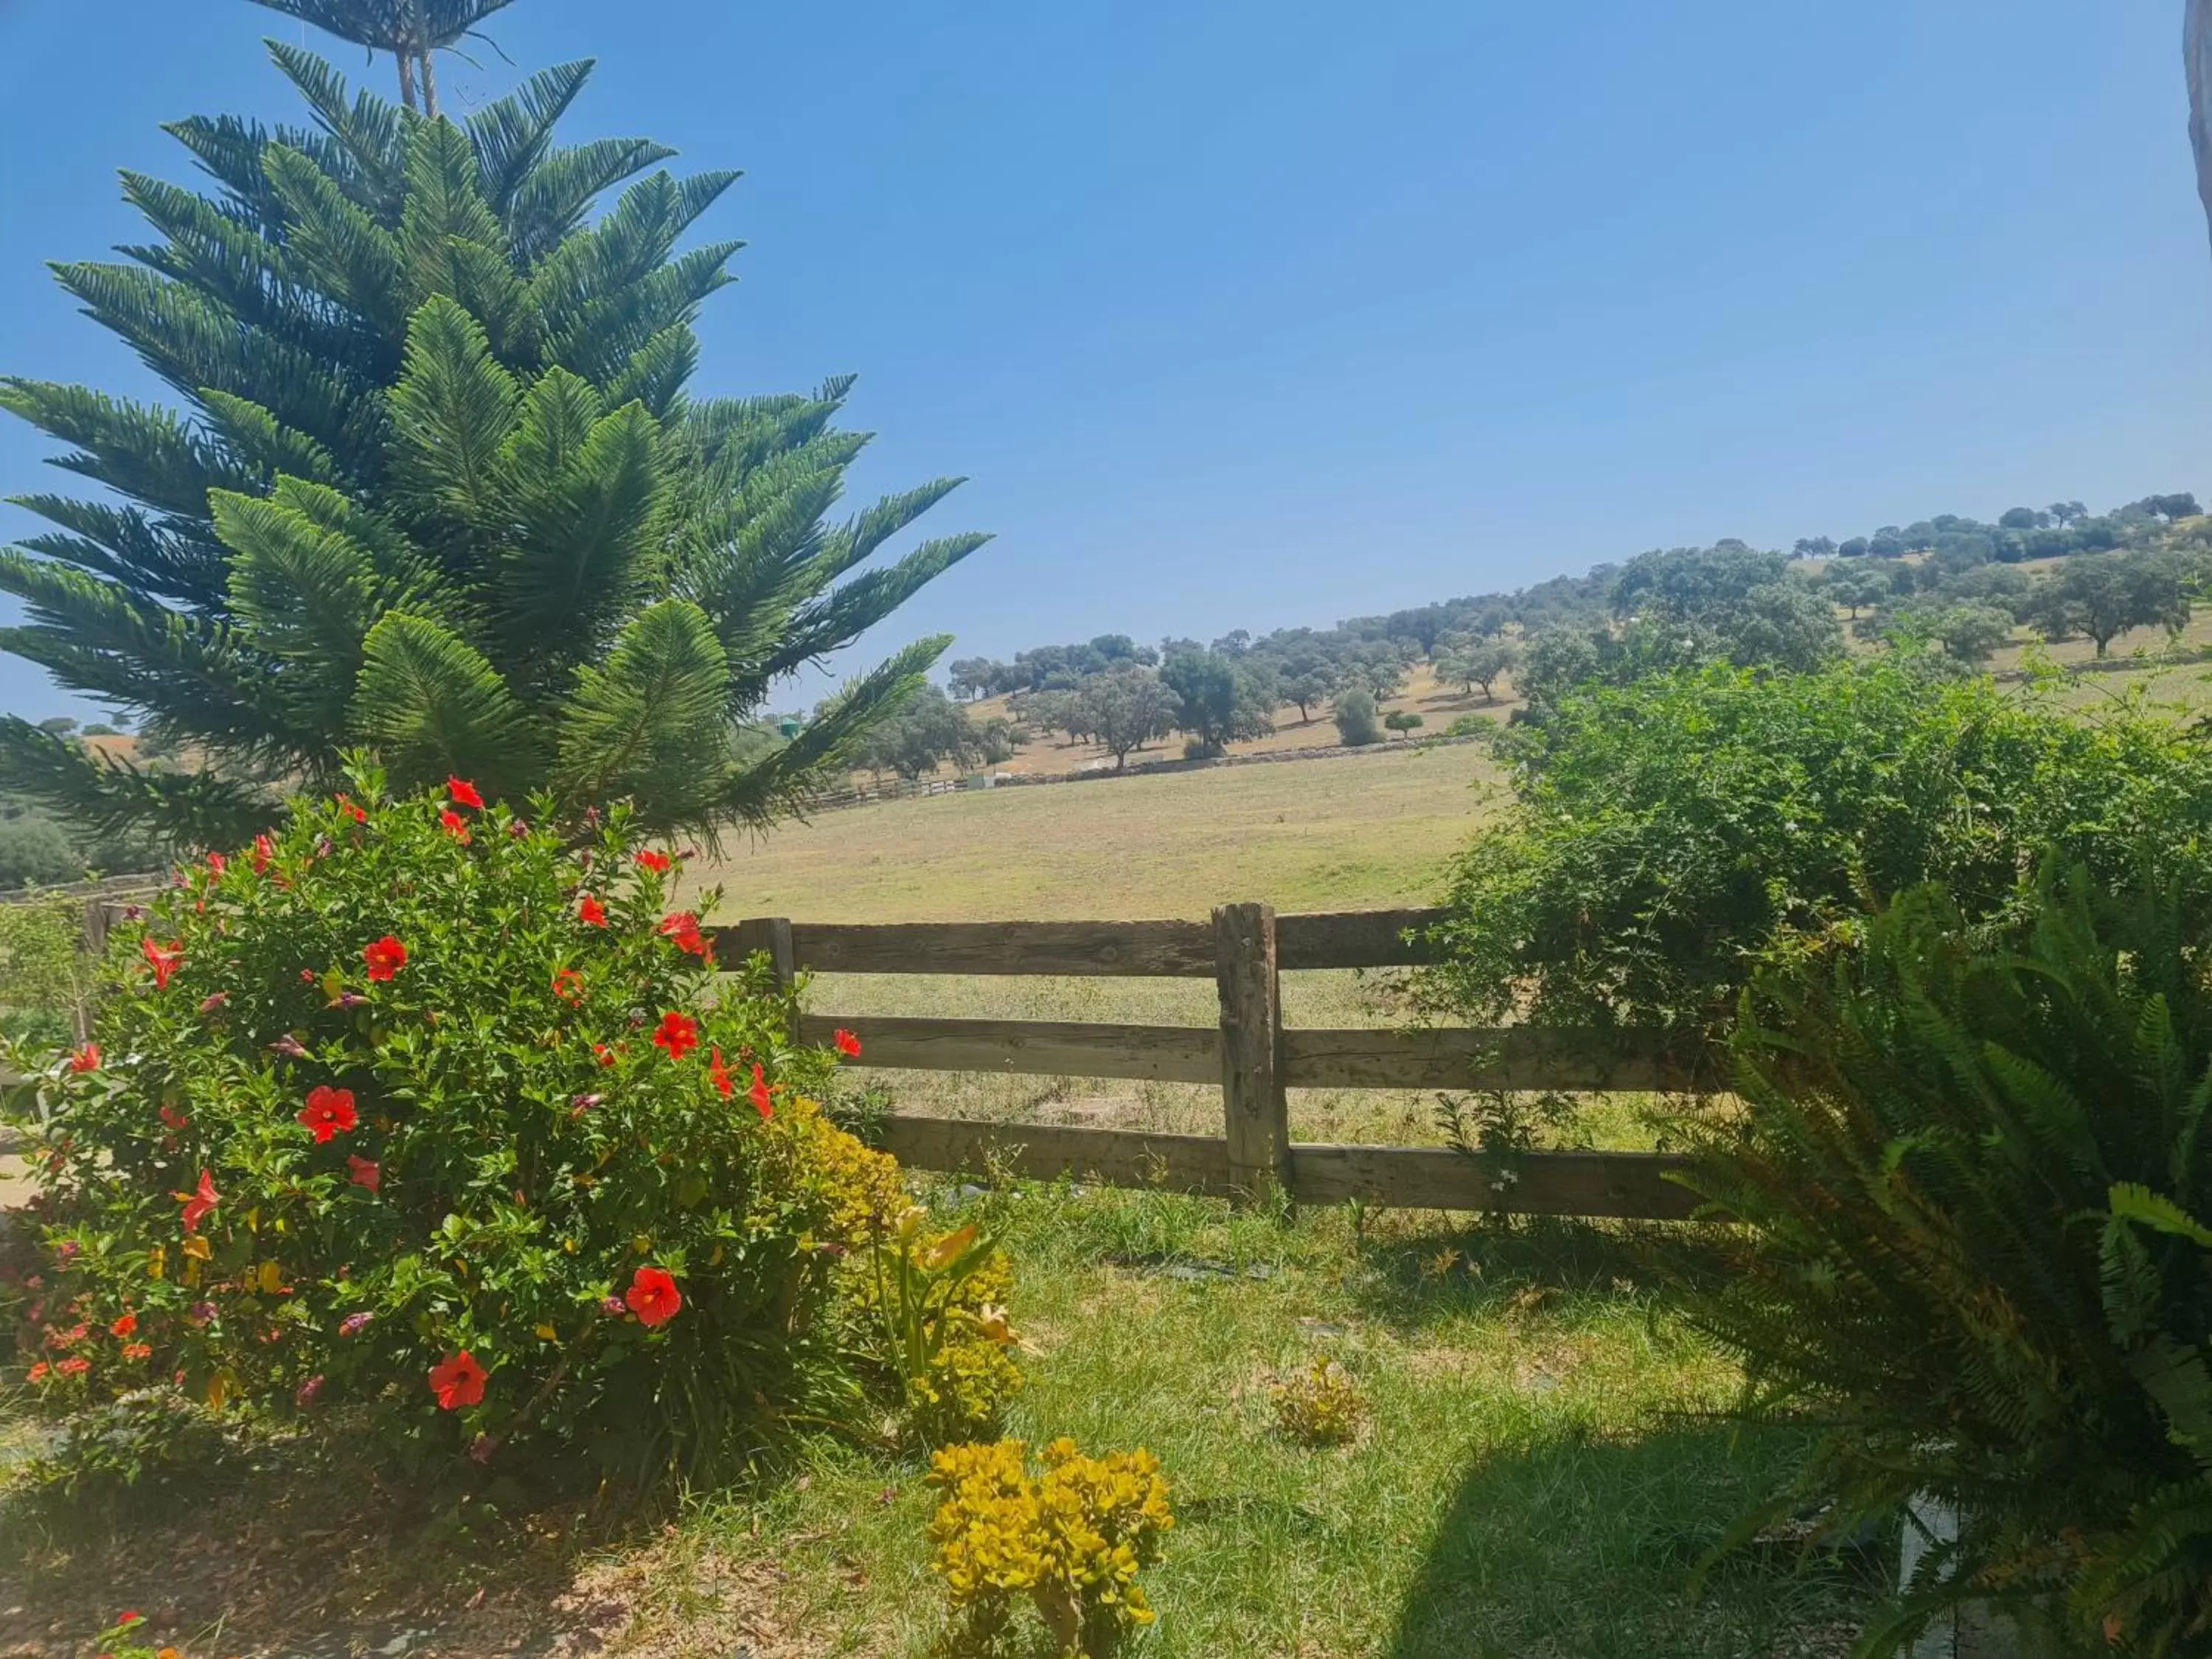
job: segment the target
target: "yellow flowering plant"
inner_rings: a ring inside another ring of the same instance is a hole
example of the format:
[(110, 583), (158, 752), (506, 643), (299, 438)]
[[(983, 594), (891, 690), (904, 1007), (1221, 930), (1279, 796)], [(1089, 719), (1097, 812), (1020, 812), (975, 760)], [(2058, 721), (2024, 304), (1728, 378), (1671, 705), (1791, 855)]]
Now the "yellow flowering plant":
[(1158, 1461), (1145, 1449), (1089, 1457), (1063, 1437), (1042, 1449), (1041, 1473), (1030, 1469), (1026, 1443), (1017, 1440), (953, 1447), (935, 1455), (930, 1480), (942, 1496), (928, 1529), (935, 1552), (931, 1569), (941, 1577), (963, 1621), (960, 1635), (970, 1652), (988, 1647), (1007, 1631), (1023, 1599), (1030, 1602), (1065, 1659), (1095, 1659), (1112, 1652), (1130, 1631), (1152, 1625), (1156, 1617), (1137, 1581), (1139, 1570), (1158, 1559), (1163, 1537), (1175, 1524)]
[(1353, 1438), (1367, 1414), (1367, 1402), (1358, 1383), (1334, 1360), (1318, 1360), (1309, 1369), (1274, 1385), (1270, 1395), (1279, 1430), (1288, 1437), (1309, 1445), (1337, 1444)]
[(1017, 1341), (1006, 1306), (1012, 1288), (1012, 1271), (995, 1239), (973, 1223), (938, 1236), (923, 1227), (924, 1211), (909, 1206), (892, 1224), (879, 1224), (857, 1273), (856, 1299), (877, 1327), (874, 1333), (902, 1403), (902, 1432), (923, 1444), (938, 1445), (995, 1431), (1007, 1401), (1023, 1382), (1010, 1352)]

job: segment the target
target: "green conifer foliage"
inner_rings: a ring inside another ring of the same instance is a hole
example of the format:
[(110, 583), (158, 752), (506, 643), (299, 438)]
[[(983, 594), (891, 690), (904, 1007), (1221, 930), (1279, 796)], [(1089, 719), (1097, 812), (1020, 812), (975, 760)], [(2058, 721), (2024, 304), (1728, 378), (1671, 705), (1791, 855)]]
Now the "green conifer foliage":
[(54, 526), (0, 554), (0, 584), (28, 613), (0, 642), (99, 702), (132, 710), (195, 763), (178, 773), (111, 766), (15, 719), (0, 720), (0, 784), (100, 828), (153, 830), (185, 846), (229, 843), (266, 824), (283, 789), (327, 784), (349, 746), (373, 745), (403, 788), (457, 773), (513, 798), (549, 789), (575, 806), (627, 796), (656, 832), (765, 822), (792, 808), (911, 691), (948, 641), (924, 639), (858, 679), (793, 742), (759, 723), (773, 685), (853, 641), (988, 538), (956, 534), (861, 568), (961, 480), (942, 478), (833, 520), (846, 472), (867, 438), (832, 425), (853, 382), (841, 376), (809, 395), (707, 399), (686, 395), (700, 354), (692, 324), (740, 244), (684, 239), (738, 175), (659, 169), (672, 151), (642, 138), (557, 145), (554, 127), (586, 83), (587, 62), (551, 68), (458, 125), (352, 89), (323, 58), (274, 41), (270, 56), (308, 104), (308, 126), (196, 117), (168, 126), (215, 183), (206, 194), (127, 173), (124, 188), (155, 232), (122, 263), (58, 264), (58, 279), (177, 392), (176, 410), (42, 380), (0, 380), (0, 404), (69, 447), (54, 464), (103, 488), (97, 500), (40, 493), (16, 499)]

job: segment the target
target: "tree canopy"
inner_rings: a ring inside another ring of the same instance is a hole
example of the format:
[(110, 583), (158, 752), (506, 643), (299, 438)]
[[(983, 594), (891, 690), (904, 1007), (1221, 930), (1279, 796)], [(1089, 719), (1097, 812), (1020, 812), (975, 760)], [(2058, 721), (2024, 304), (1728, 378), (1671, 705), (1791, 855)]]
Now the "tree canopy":
[(738, 175), (660, 169), (672, 151), (641, 137), (556, 144), (554, 128), (586, 84), (588, 63), (552, 68), (459, 124), (356, 92), (313, 53), (272, 41), (269, 55), (308, 106), (304, 127), (196, 116), (167, 127), (215, 183), (207, 195), (128, 172), (124, 188), (155, 233), (122, 264), (62, 264), (58, 278), (175, 391), (181, 410), (24, 378), (0, 381), (0, 403), (69, 447), (55, 464), (110, 491), (100, 500), (40, 493), (17, 500), (57, 527), (0, 556), (0, 582), (29, 612), (0, 642), (93, 700), (139, 714), (150, 738), (193, 758), (194, 769), (144, 773), (69, 746), (15, 719), (0, 720), (0, 783), (93, 824), (155, 828), (180, 843), (222, 844), (265, 825), (283, 789), (327, 787), (349, 745), (373, 745), (401, 788), (457, 772), (511, 798), (548, 790), (575, 804), (627, 795), (653, 830), (764, 821), (798, 802), (911, 692), (946, 641), (921, 640), (853, 684), (794, 742), (780, 743), (761, 718), (773, 685), (850, 642), (987, 538), (968, 533), (925, 543), (894, 562), (862, 568), (959, 480), (938, 478), (837, 521), (828, 517), (867, 437), (833, 425), (853, 382), (839, 376), (809, 394), (695, 400), (685, 391), (700, 355), (692, 324), (739, 244), (684, 240)]

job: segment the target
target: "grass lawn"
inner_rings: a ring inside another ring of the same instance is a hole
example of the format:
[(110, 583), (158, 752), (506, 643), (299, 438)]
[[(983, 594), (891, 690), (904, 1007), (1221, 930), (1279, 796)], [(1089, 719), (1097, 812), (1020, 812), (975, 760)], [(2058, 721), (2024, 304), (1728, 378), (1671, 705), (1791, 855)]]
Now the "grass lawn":
[[(1433, 1215), (1374, 1218), (1362, 1242), (1342, 1210), (1308, 1213), (1288, 1225), (1210, 1202), (1149, 1194), (1028, 1189), (968, 1199), (1007, 1235), (1029, 1380), (1011, 1428), (1035, 1441), (1070, 1434), (1091, 1450), (1144, 1444), (1163, 1458), (1179, 1522), (1148, 1582), (1160, 1624), (1134, 1651), (1164, 1659), (1742, 1659), (1842, 1654), (1873, 1586), (1865, 1559), (1808, 1558), (1778, 1542), (1734, 1559), (1693, 1598), (1692, 1569), (1729, 1522), (1784, 1479), (1800, 1440), (1789, 1430), (1741, 1430), (1717, 1419), (1737, 1381), (1731, 1369), (1661, 1310), (1626, 1240), (1601, 1227), (1455, 1231)], [(62, 1526), (24, 1493), (0, 1505), (0, 1655), (78, 1653), (100, 1614), (137, 1606), (189, 1653), (580, 1653), (913, 1659), (951, 1653), (922, 1534), (933, 1504), (918, 1465), (822, 1440), (758, 1489), (697, 1495), (667, 1522), (617, 1524), (579, 1509), (531, 1508), (496, 1489), (458, 1511), (337, 1467), (274, 1454), (210, 1480), (179, 1506)], [(1272, 1380), (1323, 1356), (1338, 1358), (1367, 1393), (1372, 1419), (1348, 1447), (1308, 1450), (1276, 1433), (1267, 1392)]]

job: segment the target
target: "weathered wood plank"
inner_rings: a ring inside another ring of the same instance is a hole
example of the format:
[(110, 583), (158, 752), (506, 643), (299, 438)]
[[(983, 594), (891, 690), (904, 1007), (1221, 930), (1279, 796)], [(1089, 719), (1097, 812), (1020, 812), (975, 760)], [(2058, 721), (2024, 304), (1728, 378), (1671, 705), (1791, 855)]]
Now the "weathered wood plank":
[(792, 934), (799, 968), (824, 973), (1212, 976), (1215, 969), (1212, 931), (1207, 923), (1183, 921), (1142, 921), (1121, 922), (982, 922), (863, 925), (794, 923)]
[(1491, 1030), (1291, 1029), (1283, 1032), (1284, 1079), (1289, 1086), (1631, 1091), (1693, 1089), (1698, 1084), (1691, 1067), (1663, 1054), (1656, 1044), (1607, 1040), (1589, 1033), (1511, 1028)]
[(1418, 934), (1448, 914), (1442, 908), (1406, 908), (1387, 910), (1280, 915), (1277, 919), (1279, 965), (1283, 969), (1347, 969), (1418, 964), (1435, 960), (1434, 953)]
[(1495, 1188), (1477, 1160), (1451, 1149), (1297, 1144), (1290, 1153), (1291, 1192), (1302, 1202), (1332, 1204), (1357, 1195), (1373, 1204), (1402, 1208), (1496, 1209), (1514, 1212), (1655, 1219), (1686, 1219), (1700, 1200), (1666, 1176), (1686, 1166), (1686, 1159), (1666, 1154), (1608, 1152), (1530, 1153), (1516, 1161), (1516, 1180)]
[(1274, 912), (1265, 904), (1241, 903), (1218, 908), (1213, 914), (1219, 1011), (1219, 1060), (1229, 1169), (1232, 1182), (1255, 1193), (1279, 1183), (1287, 1174), (1285, 1158), (1289, 1140), (1287, 1101), (1280, 1070), (1281, 1014)]
[(1030, 1177), (1048, 1180), (1066, 1174), (1112, 1185), (1222, 1194), (1231, 1190), (1226, 1146), (1220, 1138), (1108, 1130), (1075, 1127), (1000, 1124), (898, 1115), (885, 1120), (883, 1133), (885, 1148), (909, 1166), (941, 1171), (981, 1173), (992, 1163)]
[(799, 1041), (827, 1046), (837, 1028), (850, 1030), (862, 1042), (858, 1065), (913, 1069), (1118, 1078), (1209, 1084), (1220, 1080), (1219, 1035), (1213, 1029), (1192, 1027), (810, 1014), (799, 1022)]

